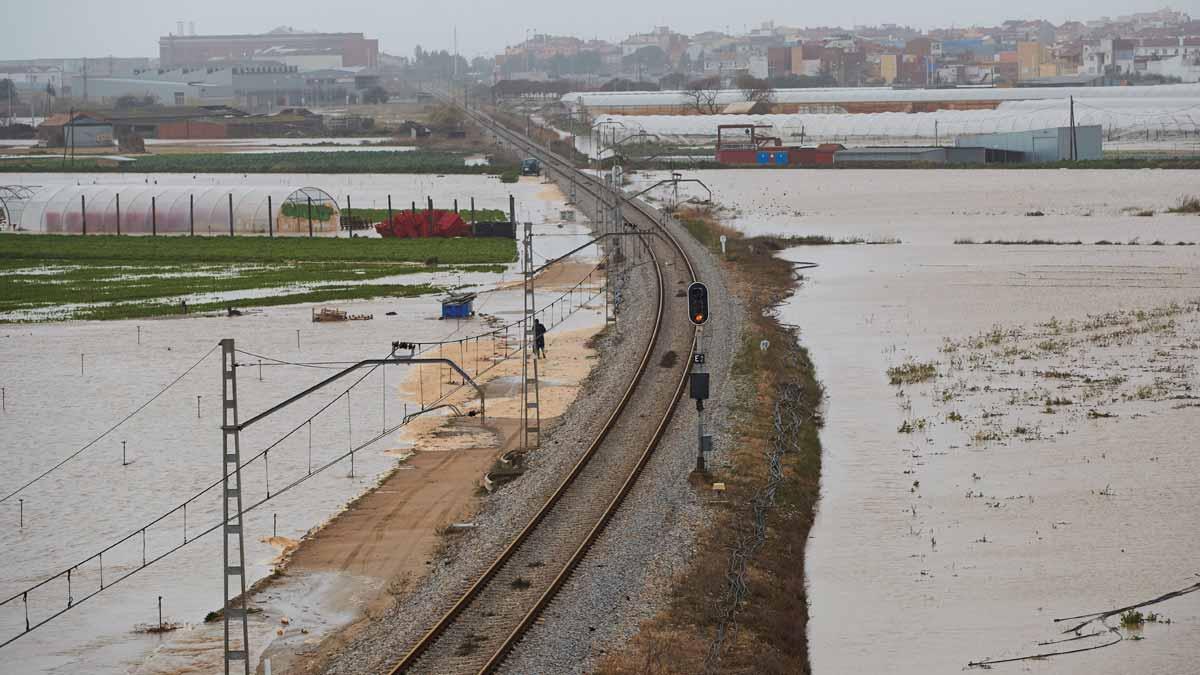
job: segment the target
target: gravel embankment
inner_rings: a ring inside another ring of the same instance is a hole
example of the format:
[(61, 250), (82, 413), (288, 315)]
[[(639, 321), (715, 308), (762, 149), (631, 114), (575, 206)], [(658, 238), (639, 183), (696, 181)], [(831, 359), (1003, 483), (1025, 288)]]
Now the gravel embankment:
[(478, 529), (454, 541), (447, 557), (430, 562), (436, 567), (415, 585), (417, 591), (402, 599), (380, 619), (373, 621), (349, 645), (331, 658), (327, 673), (346, 674), (385, 672), (417, 640), (491, 563), (542, 506), (592, 442), (626, 390), (647, 344), (655, 308), (656, 286), (649, 265), (633, 269), (622, 289), (621, 320), (616, 328), (611, 326), (598, 340), (598, 368), (593, 368), (577, 398), (561, 418), (545, 426), (546, 434), (542, 450), (531, 454), (525, 474), (482, 502), (481, 512), (473, 519)]
[[(697, 415), (694, 402), (685, 398), (679, 402), (667, 432), (633, 490), (588, 555), (501, 670), (505, 673), (588, 673), (608, 649), (618, 649), (637, 633), (638, 626), (665, 606), (673, 580), (684, 571), (695, 550), (696, 535), (706, 522), (704, 499), (688, 482), (689, 473), (695, 468), (697, 447)], [(742, 340), (743, 308), (728, 288), (717, 260), (676, 223), (671, 230), (688, 253), (699, 279), (709, 285), (711, 321), (705, 328), (705, 350), (715, 398), (705, 404), (706, 427), (714, 436), (714, 453), (708, 457), (709, 466), (725, 466), (735, 420), (733, 414), (738, 391), (729, 371)]]

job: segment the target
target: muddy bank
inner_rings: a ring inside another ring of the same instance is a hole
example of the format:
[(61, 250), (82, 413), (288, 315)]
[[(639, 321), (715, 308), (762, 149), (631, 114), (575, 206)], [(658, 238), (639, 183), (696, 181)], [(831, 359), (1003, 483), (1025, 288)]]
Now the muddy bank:
[(691, 475), (692, 486), (707, 510), (707, 525), (700, 529), (688, 563), (662, 582), (671, 586), (660, 611), (642, 623), (635, 637), (598, 661), (596, 673), (702, 673), (710, 665), (723, 673), (808, 673), (805, 633), (807, 614), (802, 559), (816, 501), (820, 468), (819, 411), (823, 391), (807, 353), (798, 343), (794, 331), (774, 318), (773, 308), (794, 291), (793, 265), (774, 256), (779, 247), (770, 239), (744, 237), (719, 225), (707, 212), (686, 211), (678, 216), (689, 232), (710, 253), (720, 252), (719, 235), (726, 234), (728, 254), (719, 266), (725, 284), (744, 311), (745, 323), (734, 346), (728, 380), (720, 385), (729, 396), (729, 407), (723, 411), (728, 447), (710, 462), (707, 473)]

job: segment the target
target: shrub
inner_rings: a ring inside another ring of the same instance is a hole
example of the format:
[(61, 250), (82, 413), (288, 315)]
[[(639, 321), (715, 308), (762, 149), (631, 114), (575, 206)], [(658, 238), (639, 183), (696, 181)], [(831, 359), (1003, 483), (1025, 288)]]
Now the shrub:
[(1200, 214), (1200, 197), (1196, 196), (1189, 196), (1181, 198), (1176, 206), (1168, 209), (1168, 213), (1187, 214)]
[(935, 378), (937, 374), (936, 364), (932, 363), (909, 362), (899, 366), (889, 368), (887, 374), (891, 385), (917, 384)]
[(1145, 617), (1140, 611), (1134, 610), (1129, 610), (1121, 615), (1121, 625), (1126, 628), (1134, 628), (1141, 627), (1145, 622)]

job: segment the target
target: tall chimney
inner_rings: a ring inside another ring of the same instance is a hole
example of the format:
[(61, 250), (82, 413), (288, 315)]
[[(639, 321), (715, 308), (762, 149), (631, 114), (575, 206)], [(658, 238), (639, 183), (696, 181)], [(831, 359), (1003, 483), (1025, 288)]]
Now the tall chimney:
[(189, 34), (190, 36), (194, 36), (196, 35), (195, 28), (195, 21), (190, 21), (189, 24)]
[(180, 36), (184, 35), (184, 21), (177, 21), (177, 26), (176, 35)]

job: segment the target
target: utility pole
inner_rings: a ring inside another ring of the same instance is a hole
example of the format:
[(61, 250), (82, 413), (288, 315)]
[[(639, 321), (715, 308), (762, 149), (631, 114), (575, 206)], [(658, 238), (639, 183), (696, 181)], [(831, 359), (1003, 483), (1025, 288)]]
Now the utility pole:
[[(241, 482), (240, 442), (238, 420), (236, 382), (236, 356), (233, 339), (225, 339), (221, 341), (222, 353), (222, 417), (223, 453), (222, 471), (223, 539), (223, 577), (224, 589), (223, 602), (225, 675), (231, 675), (231, 662), (242, 661), (244, 675), (250, 675), (248, 628), (246, 601), (246, 583)], [(231, 641), (231, 623), (240, 623), (242, 639)], [(230, 595), (230, 577), (238, 577), (236, 602)], [(230, 501), (235, 502), (235, 511), (231, 515)], [(236, 550), (231, 552), (231, 537)]]
[(1071, 161), (1078, 161), (1076, 129), (1075, 116), (1074, 97), (1070, 96), (1070, 155)]
[[(534, 291), (534, 267), (532, 249), (532, 222), (526, 222), (524, 226), (523, 255), (524, 293), (524, 325), (522, 333), (523, 360), (522, 365), (522, 392), (523, 396), (522, 419), (522, 429), (523, 449), (527, 451), (540, 445), (539, 371), (538, 367), (535, 296)], [(515, 222), (515, 216), (512, 198), (510, 196), (510, 213)]]

